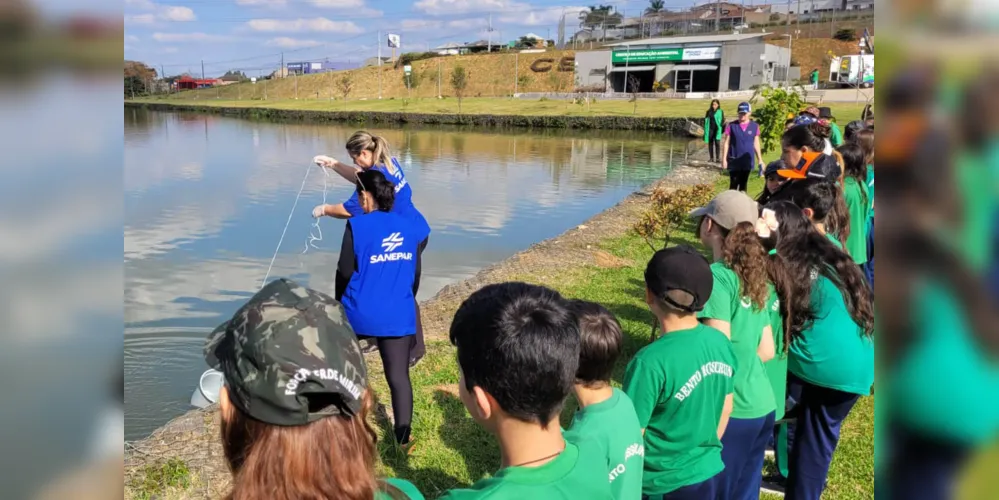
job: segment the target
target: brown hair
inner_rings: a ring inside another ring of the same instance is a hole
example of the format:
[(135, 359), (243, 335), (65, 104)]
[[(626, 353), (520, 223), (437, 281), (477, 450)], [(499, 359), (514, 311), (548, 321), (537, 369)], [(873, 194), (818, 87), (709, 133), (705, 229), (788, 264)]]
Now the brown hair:
[(576, 299), (569, 302), (571, 308), (578, 318), (580, 337), (580, 357), (579, 364), (576, 374), (576, 382), (584, 385), (589, 388), (593, 388), (610, 383), (615, 363), (621, 351), (622, 335), (620, 324), (614, 315), (600, 304)]
[(222, 418), (221, 431), (223, 450), (233, 475), (232, 488), (225, 500), (297, 500), (307, 498), (358, 500), (371, 500), (381, 485), (375, 479), (376, 433), (366, 420), (373, 405), (373, 398), (369, 392), (364, 393), (362, 410), (354, 417), (330, 416), (301, 426), (277, 426), (258, 421), (246, 415), (236, 406), (232, 406), (231, 419)]
[(719, 226), (725, 236), (723, 244), (723, 262), (734, 271), (740, 280), (740, 295), (750, 299), (757, 311), (765, 309), (769, 293), (768, 287), (769, 279), (766, 268), (766, 252), (757, 235), (754, 224), (747, 222), (737, 223), (731, 230), (726, 231)]
[(385, 165), (390, 171), (394, 173), (394, 167), (391, 161), (391, 156), (387, 141), (382, 137), (373, 135), (365, 131), (358, 131), (349, 138), (345, 146), (348, 152), (352, 157), (357, 155), (364, 151), (371, 151), (375, 165)]
[(857, 132), (854, 139), (857, 144), (864, 150), (865, 162), (868, 166), (874, 163), (875, 146), (874, 139), (874, 130), (866, 128)]

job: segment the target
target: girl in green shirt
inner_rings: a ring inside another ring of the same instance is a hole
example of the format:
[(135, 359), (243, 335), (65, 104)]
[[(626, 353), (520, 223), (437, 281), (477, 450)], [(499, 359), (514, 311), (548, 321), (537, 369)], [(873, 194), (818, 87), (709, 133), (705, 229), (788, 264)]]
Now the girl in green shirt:
[(867, 188), (867, 170), (864, 149), (857, 143), (847, 143), (839, 147), (838, 151), (844, 159), (844, 174), (843, 191), (850, 221), (849, 225), (851, 229), (846, 240), (846, 249), (858, 265), (862, 265), (868, 261), (867, 251), (868, 221), (870, 217), (870, 198)]
[(709, 109), (705, 112), (704, 127), (705, 141), (708, 145), (710, 160), (712, 162), (721, 162), (721, 142), (723, 137), (724, 121), (724, 114), (721, 108), (719, 99), (712, 100)]
[(871, 294), (861, 270), (846, 253), (839, 250), (815, 229), (802, 208), (784, 200), (767, 205), (775, 213), (779, 227), (777, 255), (782, 261), (783, 277), (777, 285), (778, 295), (787, 312), (786, 321), (790, 334), (788, 369), (788, 397), (797, 403), (793, 410), (798, 419), (793, 434), (789, 438), (789, 473), (786, 490), (788, 498), (819, 499), (839, 437), (840, 427), (860, 396), (869, 394), (874, 375), (872, 338), (874, 318)]
[(712, 252), (714, 261), (710, 268), (713, 278), (712, 292), (704, 308), (697, 314), (703, 323), (724, 333), (731, 341), (738, 366), (735, 372), (733, 408), (728, 426), (722, 437), (722, 457), (725, 467), (722, 476), (720, 498), (740, 500), (758, 498), (766, 445), (773, 431), (776, 403), (763, 363), (773, 358), (775, 349), (771, 325), (770, 306), (777, 300), (766, 270), (766, 253), (758, 238), (756, 227), (759, 218), (757, 204), (743, 192), (727, 191), (717, 196), (706, 208), (695, 210), (693, 214), (702, 216), (699, 223), (699, 237), (704, 246)]

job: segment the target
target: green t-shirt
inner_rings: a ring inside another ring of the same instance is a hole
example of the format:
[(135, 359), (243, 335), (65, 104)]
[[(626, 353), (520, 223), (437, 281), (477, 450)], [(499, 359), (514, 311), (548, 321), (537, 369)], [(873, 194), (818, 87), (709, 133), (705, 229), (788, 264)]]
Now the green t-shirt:
[(999, 398), (994, 397), (999, 386), (999, 362), (989, 355), (975, 335), (964, 307), (957, 295), (946, 284), (936, 281), (924, 281), (914, 288), (910, 313), (915, 330), (907, 349), (886, 382), (888, 399), (883, 403), (890, 403), (891, 420), (924, 435), (958, 442), (974, 447), (994, 442), (999, 433)]
[(628, 365), (623, 382), (623, 389), (633, 402), (640, 425), (645, 429), (645, 465), (643, 475), (643, 493), (647, 495), (664, 494), (711, 478), (723, 470), (720, 441), (717, 432), (725, 399), (734, 389), (734, 373), (738, 369), (731, 342), (720, 332), (703, 324), (690, 329), (672, 332), (664, 335), (638, 352)]
[(867, 254), (867, 223), (870, 216), (870, 201), (866, 196), (866, 186), (852, 177), (846, 177), (844, 184), (844, 196), (850, 216), (850, 232), (846, 244), (846, 250), (858, 265), (866, 263), (868, 259)]
[(836, 236), (831, 233), (826, 232), (828, 233), (825, 233), (826, 238), (830, 240), (835, 246), (841, 250), (843, 250), (843, 246), (841, 242), (838, 240)]
[(791, 373), (814, 385), (862, 395), (868, 395), (874, 379), (874, 346), (872, 341), (853, 320), (840, 291), (831, 280), (820, 274), (813, 283), (810, 301), (815, 314), (812, 326), (793, 339), (789, 347), (788, 369)]
[[(387, 478), (385, 482), (401, 491), (410, 500), (426, 500), (423, 494), (410, 482), (402, 479), (394, 478)], [(394, 500), (391, 494), (380, 490), (375, 493), (375, 500)]]
[(644, 463), (644, 440), (641, 427), (632, 402), (621, 390), (614, 388), (613, 394), (608, 400), (582, 408), (575, 414), (571, 426), (565, 433), (566, 440), (577, 444), (589, 440), (589, 445), (597, 447), (606, 460), (606, 469), (612, 492), (617, 499), (640, 499), (642, 491), (642, 475)]
[(867, 192), (869, 197), (870, 207), (870, 214), (873, 218), (874, 212), (874, 165), (872, 164), (867, 166), (867, 178), (866, 176)]
[(830, 121), (831, 134), (830, 139), (830, 143), (834, 148), (838, 148), (844, 141), (843, 136), (841, 130), (836, 123)]
[[(738, 275), (723, 262), (716, 262), (711, 265), (713, 280), (713, 287), (710, 297), (703, 310), (697, 314), (700, 319), (714, 319), (730, 323), (730, 331), (731, 341), (739, 369), (735, 374), (734, 383), (734, 402), (731, 417), (741, 419), (753, 419), (762, 417), (775, 410), (775, 400), (761, 360), (757, 353), (764, 328), (770, 325), (770, 315), (767, 309), (759, 310), (755, 308), (749, 298), (740, 295), (741, 283)], [(768, 284), (770, 295), (775, 295), (772, 286)]]
[(501, 499), (522, 500), (538, 498), (574, 500), (580, 498), (580, 492), (585, 492), (587, 498), (602, 499), (613, 499), (606, 469), (606, 457), (598, 453), (595, 447), (589, 448), (588, 444), (578, 445), (566, 441), (565, 450), (553, 460), (538, 467), (508, 467), (500, 470), (494, 476), (480, 480), (469, 488), (449, 490), (441, 499)]
[(775, 420), (780, 420), (785, 415), (788, 355), (784, 351), (784, 333), (783, 320), (780, 313), (781, 303), (774, 292), (768, 300), (768, 308), (771, 327), (774, 339), (775, 351), (775, 357), (764, 364), (764, 369), (768, 379), (774, 396), (775, 406)]

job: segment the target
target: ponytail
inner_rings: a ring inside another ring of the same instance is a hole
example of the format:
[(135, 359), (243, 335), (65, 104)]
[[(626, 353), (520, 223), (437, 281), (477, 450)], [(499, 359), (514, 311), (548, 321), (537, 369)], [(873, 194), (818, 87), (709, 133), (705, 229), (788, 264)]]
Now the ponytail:
[(768, 276), (766, 270), (766, 253), (757, 235), (754, 224), (747, 222), (741, 222), (734, 226), (725, 236), (723, 244), (723, 262), (736, 273), (740, 282), (740, 295), (749, 298), (756, 310), (764, 310), (769, 296), (768, 283)]
[(372, 152), (374, 165), (385, 165), (391, 173), (395, 173), (395, 167), (392, 163), (391, 156), (387, 141), (382, 137), (373, 135), (365, 131), (358, 131), (349, 138), (345, 145), (348, 152), (351, 156), (356, 156), (363, 151), (368, 151)]

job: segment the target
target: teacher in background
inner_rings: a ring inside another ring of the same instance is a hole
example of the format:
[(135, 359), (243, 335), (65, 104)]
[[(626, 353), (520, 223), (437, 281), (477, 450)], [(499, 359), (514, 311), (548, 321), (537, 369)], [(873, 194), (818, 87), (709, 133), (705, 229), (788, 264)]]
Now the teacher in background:
[(759, 165), (759, 172), (762, 177), (764, 168), (762, 158), (759, 125), (751, 119), (751, 105), (747, 102), (743, 102), (738, 105), (738, 120), (731, 122), (725, 127), (722, 151), (722, 167), (730, 174), (730, 184), (729, 189), (746, 192), (748, 179), (755, 165)]

